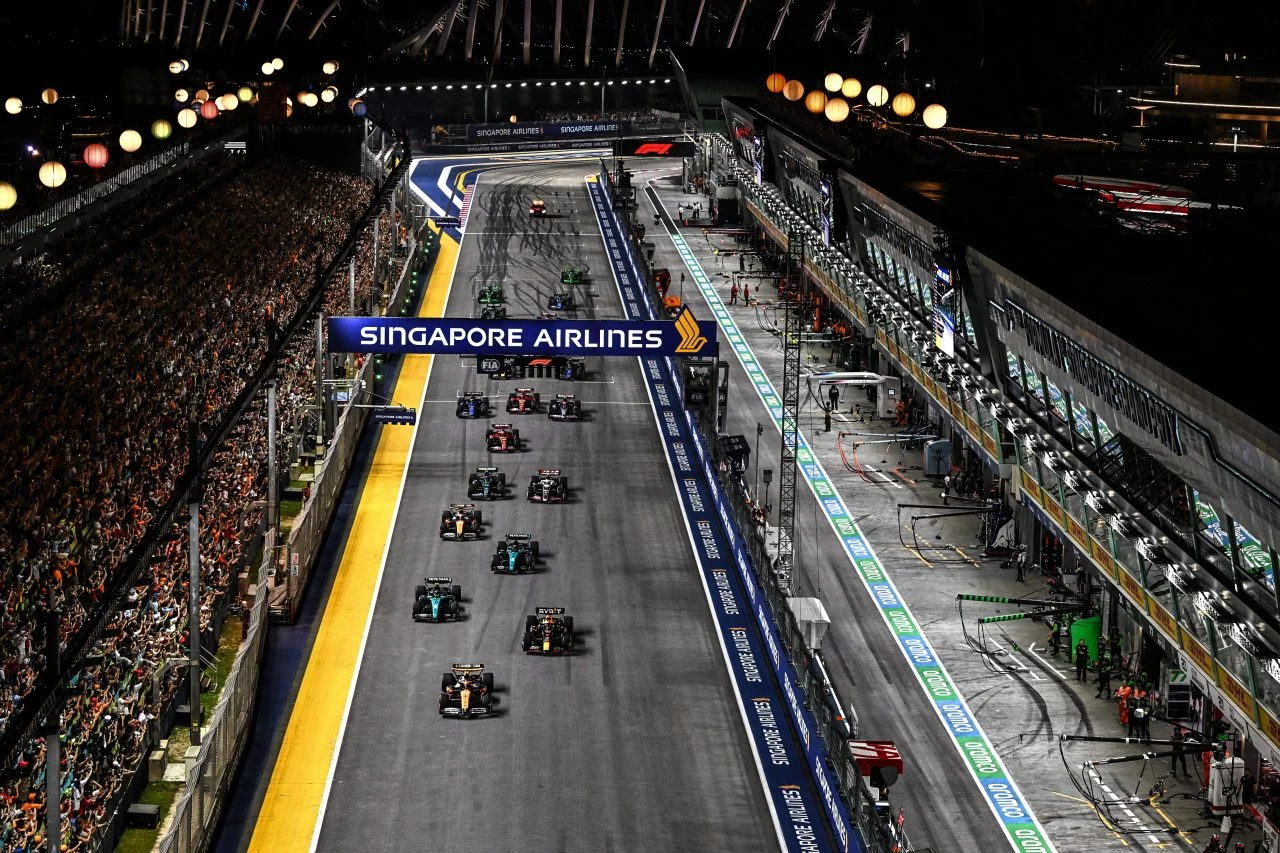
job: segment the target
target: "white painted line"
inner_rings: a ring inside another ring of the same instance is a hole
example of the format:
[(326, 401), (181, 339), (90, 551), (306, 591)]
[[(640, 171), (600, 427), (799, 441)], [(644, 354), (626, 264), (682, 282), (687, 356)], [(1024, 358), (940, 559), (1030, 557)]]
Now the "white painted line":
[(1034, 657), (1044, 665), (1046, 669), (1055, 674), (1059, 679), (1066, 680), (1066, 678), (1057, 667), (1035, 652), (1034, 647), (1034, 643), (1027, 647), (1027, 652)]
[[(724, 626), (720, 625), (711, 591), (707, 583), (707, 572), (704, 567), (700, 545), (693, 533), (693, 525), (681, 496), (681, 484), (666, 450), (662, 424), (658, 416), (657, 407), (644, 372), (643, 358), (637, 357), (636, 362), (649, 401), (660, 443), (664, 445), (661, 454), (668, 468), (677, 502), (680, 507), (685, 529), (693, 555), (698, 564), (698, 574), (716, 630), (716, 636), (723, 658), (729, 682), (733, 690), (747, 740), (751, 747), (752, 755), (775, 828), (780, 850), (787, 851), (788, 847), (782, 824), (774, 804), (770, 784), (765, 772), (747, 712), (747, 708), (734, 676), (733, 663), (724, 640)], [(610, 272), (621, 300), (625, 299), (613, 265), (609, 264)], [(609, 251), (601, 234), (601, 246), (607, 257)]]
[[(850, 521), (856, 535), (850, 536), (859, 542), (896, 599), (901, 613), (912, 623), (920, 640), (931, 654), (937, 670), (953, 692), (957, 703), (972, 725), (972, 734), (980, 739), (992, 758), (1005, 772), (1005, 793), (1013, 795), (1032, 836), (1016, 837), (998, 807), (984, 779), (980, 777), (938, 702), (934, 700), (931, 689), (917, 670), (913, 674), (951, 740), (968, 772), (1014, 850), (1022, 851), (1031, 840), (1047, 851), (1056, 850), (1051, 839), (990, 739), (936, 649), (900, 592), (871, 543), (856, 522)], [(820, 508), (829, 500), (838, 505), (841, 515), (851, 519), (855, 516), (827, 473), (804, 432), (800, 431), (801, 444), (796, 453), (806, 452), (812, 462), (801, 466), (803, 477)], [(763, 367), (736, 325), (733, 332), (742, 342), (730, 345), (768, 414), (768, 421), (781, 433), (780, 418), (774, 415), (765, 397), (766, 388), (771, 395), (780, 397)], [(825, 511), (824, 515), (841, 544), (847, 558), (890, 633), (896, 630), (850, 551), (831, 511)], [(723, 308), (723, 302), (712, 287), (710, 295), (698, 285), (694, 274), (696, 288), (717, 319), (716, 304)], [(915, 670), (914, 661), (899, 637), (894, 635), (909, 671)], [(675, 237), (668, 235), (690, 274), (695, 273)], [(819, 495), (815, 480), (823, 480), (830, 484), (834, 493), (830, 496)], [(747, 357), (761, 372), (761, 380), (753, 380)], [(689, 258), (701, 269), (701, 265), (690, 247), (684, 243)], [(666, 209), (655, 188), (655, 198)], [(811, 465), (814, 473), (807, 470)]]
[[(316, 853), (335, 774), (364, 657), (390, 549), (404, 495), (404, 491), (416, 441), (421, 429), (421, 420), (411, 438), (397, 497), (366, 620), (343, 712), (341, 724), (333, 749), (333, 754), (309, 847), (310, 853)], [(433, 356), (428, 368), (423, 388), (422, 401), (426, 399), (426, 393), (437, 357)], [(446, 309), (458, 268), (455, 264), (445, 296), (444, 304)], [(465, 234), (459, 240), (458, 257), (461, 255)]]

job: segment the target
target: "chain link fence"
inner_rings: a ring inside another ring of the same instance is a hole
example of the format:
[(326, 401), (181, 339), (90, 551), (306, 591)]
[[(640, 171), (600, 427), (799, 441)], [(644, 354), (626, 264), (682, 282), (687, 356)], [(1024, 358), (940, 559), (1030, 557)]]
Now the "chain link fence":
[[(169, 826), (155, 848), (161, 853), (186, 853), (203, 850), (212, 836), (211, 831), (224, 805), (224, 794), (229, 787), (248, 741), (246, 734), (251, 730), (267, 629), (267, 598), (265, 585), (259, 584), (252, 606), (244, 613), (246, 624), (245, 636), (203, 736), (199, 754), (189, 769), (186, 789), (173, 806)], [(265, 578), (274, 550), (274, 531), (267, 531), (259, 578)]]

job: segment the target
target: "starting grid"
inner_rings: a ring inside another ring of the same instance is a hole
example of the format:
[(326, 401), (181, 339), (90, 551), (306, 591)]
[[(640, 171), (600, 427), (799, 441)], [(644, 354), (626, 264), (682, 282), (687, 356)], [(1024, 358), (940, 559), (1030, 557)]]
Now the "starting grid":
[[(1049, 853), (1055, 849), (1044, 830), (1003, 765), (990, 742), (890, 578), (854, 520), (852, 514), (801, 433), (796, 454), (800, 470), (873, 600), (924, 690), (1002, 826), (1013, 848), (1028, 853)], [(782, 427), (782, 401), (693, 252), (681, 234), (667, 232), (719, 324), (779, 433)]]

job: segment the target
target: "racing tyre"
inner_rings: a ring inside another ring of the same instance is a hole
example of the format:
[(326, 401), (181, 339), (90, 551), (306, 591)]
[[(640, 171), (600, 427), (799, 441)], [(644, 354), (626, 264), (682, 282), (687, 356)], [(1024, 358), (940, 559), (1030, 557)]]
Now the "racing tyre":
[(567, 616), (563, 619), (566, 635), (567, 648), (572, 650), (574, 643), (574, 624), (573, 617)]
[(531, 551), (534, 562), (539, 559), (540, 553), (539, 542), (535, 539), (531, 544)]
[(525, 618), (524, 634), (525, 638), (525, 645), (527, 645), (533, 629), (537, 622), (537, 616), (533, 615), (527, 615)]
[[(492, 673), (486, 672), (482, 674), (482, 683), (490, 695), (491, 695), (494, 688), (494, 678)], [(488, 702), (486, 702), (486, 707), (488, 706)]]
[(497, 479), (499, 486), (498, 492), (505, 492), (506, 486), (506, 473), (500, 473), (497, 475)]
[(475, 524), (477, 528), (483, 523), (483, 518), (482, 511), (477, 510), (474, 516)]
[(461, 602), (461, 586), (456, 584), (451, 586), (451, 592), (456, 604)]
[(441, 698), (442, 704), (446, 702), (447, 692), (448, 689), (454, 686), (455, 680), (452, 673), (445, 673), (442, 675)]

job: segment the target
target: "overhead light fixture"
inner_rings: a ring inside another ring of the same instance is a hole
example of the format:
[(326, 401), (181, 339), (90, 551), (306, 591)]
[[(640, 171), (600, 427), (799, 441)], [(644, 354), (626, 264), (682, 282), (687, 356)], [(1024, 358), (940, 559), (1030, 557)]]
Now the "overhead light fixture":
[(417, 91), (422, 91), (424, 87), (420, 84), (415, 87), (416, 92)]
[(528, 85), (527, 82), (521, 82), (520, 85), (521, 87), (525, 87)]
[(509, 82), (505, 84), (505, 88), (511, 88), (513, 84)]
[(434, 91), (439, 89), (438, 84), (432, 84), (430, 89)]
[(404, 92), (402, 91), (407, 91), (407, 86), (403, 85), (399, 87), (399, 91)]

